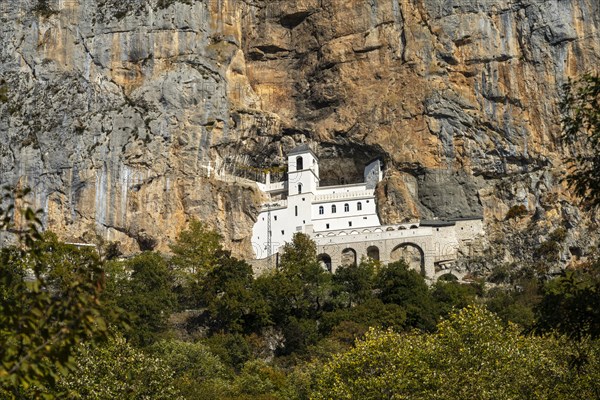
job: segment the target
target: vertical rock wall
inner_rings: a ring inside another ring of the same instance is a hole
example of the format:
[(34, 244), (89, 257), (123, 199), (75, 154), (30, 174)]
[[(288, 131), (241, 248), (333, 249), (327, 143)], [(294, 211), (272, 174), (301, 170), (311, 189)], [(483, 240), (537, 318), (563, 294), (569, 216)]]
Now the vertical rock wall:
[[(45, 223), (72, 241), (98, 234), (109, 240), (120, 240), (129, 251), (155, 244), (162, 249), (193, 215), (218, 228), (238, 255), (251, 254), (250, 235), (259, 196), (252, 187), (230, 177), (282, 164), (284, 153), (301, 140), (318, 143), (324, 183), (361, 179), (363, 165), (376, 156), (385, 160), (386, 178), (378, 189), (380, 214), (386, 223), (421, 217), (457, 217), (484, 214), (492, 242), (507, 262), (528, 256), (514, 246), (539, 244), (556, 225), (573, 225), (562, 250), (589, 246), (595, 237), (585, 234), (595, 221), (578, 210), (559, 180), (564, 175), (563, 150), (557, 145), (559, 87), (569, 77), (598, 68), (600, 57), (600, 7), (596, 0), (445, 1), (441, 0), (305, 0), (290, 1), (192, 0), (123, 1), (109, 0), (48, 0), (49, 10), (40, 10), (38, 0), (16, 1), (0, 5), (0, 85), (6, 88), (6, 100), (0, 97), (0, 182), (33, 187), (32, 201), (46, 211)], [(510, 207), (525, 204), (529, 214), (518, 224), (503, 221)]]

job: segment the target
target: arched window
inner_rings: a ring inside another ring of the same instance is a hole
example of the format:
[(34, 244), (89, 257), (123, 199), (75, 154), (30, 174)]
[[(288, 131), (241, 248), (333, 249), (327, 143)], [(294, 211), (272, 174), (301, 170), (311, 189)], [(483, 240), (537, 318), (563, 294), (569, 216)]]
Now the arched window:
[(357, 204), (357, 210), (360, 211), (362, 210), (362, 204), (363, 203), (359, 202)]
[(348, 203), (347, 203), (345, 204), (344, 205), (344, 212), (349, 212), (349, 208), (350, 208)]
[(332, 205), (331, 207), (331, 211), (332, 213), (336, 213), (336, 205)]
[(319, 214), (322, 215), (324, 214), (324, 208), (323, 206), (319, 206)]
[(296, 159), (296, 170), (299, 171), (303, 169), (303, 158), (300, 156), (299, 155)]
[(302, 184), (298, 184), (297, 186), (298, 194), (301, 194), (302, 192)]

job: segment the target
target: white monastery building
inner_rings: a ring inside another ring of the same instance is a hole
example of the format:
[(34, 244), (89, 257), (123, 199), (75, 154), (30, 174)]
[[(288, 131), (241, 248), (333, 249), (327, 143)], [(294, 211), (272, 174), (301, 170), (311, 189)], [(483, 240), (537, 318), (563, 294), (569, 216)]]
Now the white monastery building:
[(329, 270), (334, 270), (339, 265), (359, 262), (361, 257), (371, 257), (385, 263), (398, 260), (402, 258), (428, 278), (432, 278), (455, 260), (460, 247), (467, 248), (475, 236), (481, 234), (483, 226), (481, 218), (452, 221), (424, 221), (405, 224), (382, 226), (377, 214), (375, 194), (375, 187), (382, 178), (382, 165), (380, 160), (371, 161), (364, 169), (364, 183), (330, 186), (320, 186), (318, 158), (306, 143), (288, 153), (288, 181), (271, 183), (269, 173), (264, 184), (257, 182), (259, 188), (269, 200), (263, 204), (253, 229), (252, 240), (257, 261), (254, 265), (277, 262), (279, 249), (287, 242), (291, 241), (295, 232), (302, 232), (310, 236), (316, 243), (320, 259)]

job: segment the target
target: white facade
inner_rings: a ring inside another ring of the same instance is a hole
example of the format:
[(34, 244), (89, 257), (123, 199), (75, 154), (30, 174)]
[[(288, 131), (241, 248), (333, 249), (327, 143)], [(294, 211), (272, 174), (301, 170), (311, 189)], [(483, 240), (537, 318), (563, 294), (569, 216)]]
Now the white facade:
[(302, 145), (288, 153), (288, 178), (287, 182), (270, 183), (268, 176), (266, 184), (258, 183), (259, 188), (270, 197), (270, 201), (264, 204), (253, 229), (253, 244), (256, 258), (261, 259), (269, 257), (278, 252), (279, 248), (292, 239), (294, 232), (328, 233), (328, 231), (379, 226), (380, 222), (377, 215), (374, 191), (376, 183), (381, 180), (381, 162), (377, 160), (369, 164), (365, 169), (365, 183), (356, 184), (320, 187), (318, 158), (307, 145)]
[(473, 241), (484, 234), (483, 218), (476, 217), (450, 221), (422, 221), (382, 226), (377, 214), (374, 190), (376, 185), (382, 178), (380, 161), (374, 161), (365, 168), (364, 183), (324, 187), (320, 187), (318, 159), (307, 145), (301, 145), (288, 154), (288, 181), (271, 183), (268, 176), (265, 184), (257, 183), (260, 189), (270, 198), (264, 205), (253, 228), (253, 243), (256, 259), (253, 263), (255, 270), (263, 270), (277, 264), (277, 253), (283, 245), (291, 240), (295, 232), (303, 232), (310, 236), (317, 246), (318, 256), (324, 267), (333, 272), (340, 265), (358, 263), (364, 256), (387, 263), (403, 259), (413, 268), (429, 279), (435, 279), (441, 275), (451, 273), (461, 279), (467, 271), (455, 270), (455, 261), (461, 256), (473, 256)]

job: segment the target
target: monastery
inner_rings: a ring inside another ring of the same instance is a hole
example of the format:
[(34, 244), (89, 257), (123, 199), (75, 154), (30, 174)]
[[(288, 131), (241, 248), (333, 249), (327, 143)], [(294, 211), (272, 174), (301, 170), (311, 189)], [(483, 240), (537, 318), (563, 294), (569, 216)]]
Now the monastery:
[(460, 272), (454, 271), (454, 263), (460, 254), (470, 255), (472, 241), (483, 232), (483, 218), (477, 218), (447, 221), (433, 220), (390, 225), (381, 225), (376, 209), (375, 187), (382, 178), (382, 165), (380, 160), (371, 161), (364, 169), (364, 183), (330, 186), (320, 186), (318, 158), (306, 143), (290, 151), (287, 156), (288, 173), (286, 181), (271, 183), (268, 173), (265, 183), (256, 182), (259, 188), (269, 200), (263, 204), (253, 229), (252, 240), (256, 259), (253, 265), (259, 269), (276, 266), (278, 259), (278, 252), (285, 243), (290, 241), (296, 232), (305, 233), (316, 242), (319, 258), (325, 268), (333, 272), (340, 265), (356, 263), (363, 257), (368, 257), (387, 263), (402, 259), (427, 278), (434, 279), (444, 274), (451, 273), (459, 278)]

